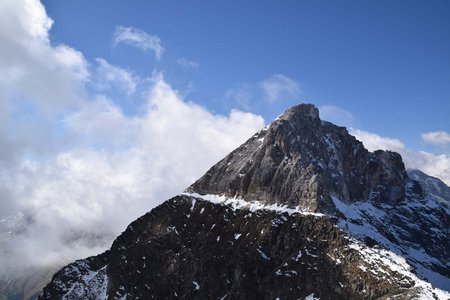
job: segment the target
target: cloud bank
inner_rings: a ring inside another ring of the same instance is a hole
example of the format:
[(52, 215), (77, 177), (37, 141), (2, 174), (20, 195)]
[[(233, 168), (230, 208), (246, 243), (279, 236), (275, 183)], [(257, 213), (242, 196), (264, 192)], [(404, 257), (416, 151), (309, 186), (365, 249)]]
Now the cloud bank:
[(9, 195), (6, 201), (13, 204), (21, 217), (12, 226), (19, 224), (25, 229), (10, 238), (8, 248), (15, 257), (21, 257), (21, 261), (26, 263), (35, 262), (31, 260), (39, 253), (40, 263), (49, 264), (58, 259), (71, 259), (75, 257), (91, 255), (106, 247), (127, 224), (163, 201), (179, 193), (217, 161), (264, 125), (263, 118), (252, 114), (233, 110), (228, 116), (214, 115), (197, 105), (184, 101), (159, 75), (152, 84), (144, 116), (126, 118), (114, 104), (105, 99), (95, 101), (83, 109), (72, 113), (65, 120), (67, 127), (75, 133), (85, 134), (85, 145), (102, 145), (99, 149), (83, 146), (59, 153), (45, 160), (23, 159), (18, 166), (2, 173), (10, 179), (2, 182), (1, 189)]
[[(261, 116), (234, 110), (227, 115), (213, 114), (202, 107), (186, 100), (165, 81), (161, 73), (155, 72), (148, 78), (140, 78), (130, 71), (111, 64), (99, 57), (92, 65), (88, 63), (82, 53), (65, 45), (51, 45), (48, 33), (52, 23), (41, 3), (33, 0), (1, 1), (0, 9), (0, 72), (6, 76), (0, 83), (0, 166), (0, 273), (16, 268), (65, 262), (98, 253), (110, 246), (111, 240), (133, 220), (170, 197), (179, 193), (201, 175), (212, 165), (265, 125)], [(128, 44), (153, 52), (160, 58), (164, 50), (159, 39), (134, 28), (119, 26), (114, 35), (114, 42)], [(122, 107), (107, 95), (113, 88), (127, 94), (142, 93), (146, 95), (138, 114), (124, 114)]]

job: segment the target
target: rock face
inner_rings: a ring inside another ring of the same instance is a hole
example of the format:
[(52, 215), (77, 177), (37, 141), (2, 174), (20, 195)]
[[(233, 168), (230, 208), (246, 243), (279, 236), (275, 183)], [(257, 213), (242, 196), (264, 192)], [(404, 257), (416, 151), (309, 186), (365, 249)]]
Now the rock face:
[(416, 181), (407, 176), (400, 154), (387, 151), (368, 152), (346, 129), (320, 120), (317, 108), (304, 104), (293, 107), (214, 166), (182, 194), (167, 201), (131, 224), (114, 242), (110, 250), (98, 256), (76, 261), (58, 272), (40, 295), (40, 299), (310, 299), (420, 299), (448, 299), (450, 287), (449, 199), (430, 193), (423, 176)]
[(256, 200), (266, 203), (281, 203), (293, 206), (297, 206), (314, 211), (323, 211), (331, 206), (331, 196), (336, 194), (340, 199), (350, 202), (365, 200), (371, 200), (394, 204), (403, 199), (406, 183), (409, 181), (400, 155), (394, 152), (384, 151), (368, 152), (359, 141), (348, 133), (346, 129), (320, 120), (318, 109), (311, 105), (301, 104), (288, 110), (268, 127), (262, 130), (214, 166), (201, 178), (188, 189), (203, 194), (222, 194), (232, 197), (241, 197), (247, 200)]

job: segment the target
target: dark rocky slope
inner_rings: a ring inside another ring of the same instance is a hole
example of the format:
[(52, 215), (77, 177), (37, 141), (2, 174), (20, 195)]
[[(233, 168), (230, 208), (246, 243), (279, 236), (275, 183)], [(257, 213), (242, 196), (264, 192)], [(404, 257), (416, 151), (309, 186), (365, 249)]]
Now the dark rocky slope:
[(41, 295), (41, 299), (267, 299), (302, 299), (306, 298), (335, 299), (446, 299), (449, 294), (433, 288), (424, 278), (443, 289), (450, 290), (448, 229), (450, 212), (448, 199), (442, 200), (424, 192), (419, 182), (409, 179), (399, 154), (383, 151), (369, 152), (343, 128), (320, 120), (317, 109), (311, 105), (300, 105), (290, 109), (267, 128), (262, 130), (212, 168), (183, 194), (167, 201), (131, 224), (114, 242), (110, 251), (98, 256), (75, 262), (59, 271)]
[[(313, 294), (324, 299), (363, 299), (367, 297), (385, 297), (412, 291), (413, 281), (402, 277), (385, 265), (374, 266), (367, 263), (362, 255), (352, 247), (352, 243), (335, 224), (336, 218), (296, 213), (291, 214), (268, 210), (233, 209), (232, 205), (219, 205), (187, 196), (178, 196), (166, 202), (132, 223), (122, 235), (116, 239), (110, 251), (98, 257), (76, 262), (56, 274), (53, 284), (44, 289), (43, 298), (58, 298), (77, 299), (104, 294), (106, 275), (109, 281), (107, 291), (110, 298), (149, 299), (221, 299), (226, 296), (232, 299), (274, 299), (278, 297), (284, 299), (301, 298)], [(364, 271), (374, 267), (375, 273), (386, 272), (383, 277)], [(73, 285), (84, 278), (86, 284)], [(91, 284), (94, 279), (101, 283)]]

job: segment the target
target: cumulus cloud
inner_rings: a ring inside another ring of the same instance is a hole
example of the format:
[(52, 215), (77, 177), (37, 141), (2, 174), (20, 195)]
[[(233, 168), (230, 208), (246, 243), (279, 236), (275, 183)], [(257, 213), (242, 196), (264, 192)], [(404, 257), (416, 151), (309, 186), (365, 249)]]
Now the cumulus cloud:
[(364, 145), (368, 150), (373, 151), (380, 149), (383, 150), (389, 150), (397, 152), (401, 154), (406, 167), (414, 169), (419, 169), (428, 174), (439, 178), (444, 181), (448, 185), (450, 185), (450, 156), (446, 154), (437, 155), (435, 154), (423, 151), (414, 151), (406, 147), (400, 140), (391, 138), (383, 137), (376, 134), (365, 131), (354, 129), (350, 129), (350, 133), (355, 136), (358, 140), (362, 141)]
[(2, 71), (1, 90), (2, 103), (10, 103), (13, 98), (17, 101), (26, 99), (34, 102), (39, 105), (38, 109), (54, 110), (65, 106), (71, 102), (79, 101), (79, 87), (89, 75), (87, 63), (80, 52), (64, 45), (51, 46), (48, 36), (53, 21), (47, 16), (44, 8), (40, 2), (32, 0), (22, 1), (11, 1), (7, 0), (0, 3), (0, 39), (2, 43), (0, 50), (0, 67)]
[(436, 145), (444, 146), (450, 143), (450, 134), (444, 131), (436, 131), (434, 132), (430, 132), (421, 134), (422, 140), (426, 142), (431, 144)]
[(113, 44), (116, 45), (123, 43), (124, 44), (138, 48), (145, 52), (151, 50), (154, 52), (156, 59), (160, 60), (165, 49), (162, 45), (160, 38), (156, 35), (149, 34), (142, 30), (134, 27), (117, 26), (114, 32), (113, 37)]
[(326, 120), (335, 124), (343, 126), (352, 126), (354, 122), (354, 116), (349, 112), (339, 107), (331, 105), (324, 105), (319, 107), (320, 115), (321, 119)]
[(48, 140), (54, 133), (51, 129), (54, 116), (83, 103), (84, 93), (82, 88), (89, 77), (88, 63), (80, 52), (62, 44), (54, 46), (50, 44), (48, 33), (53, 22), (47, 15), (43, 6), (40, 2), (33, 0), (26, 0), (20, 1), (6, 0), (0, 2), (0, 72), (2, 76), (0, 83), (0, 144), (0, 165), (15, 163), (18, 156), (28, 154), (31, 150), (42, 153), (56, 146)]
[(284, 75), (280, 74), (274, 74), (269, 78), (259, 83), (260, 86), (267, 100), (272, 103), (288, 98), (297, 97), (300, 95), (300, 88), (298, 82)]

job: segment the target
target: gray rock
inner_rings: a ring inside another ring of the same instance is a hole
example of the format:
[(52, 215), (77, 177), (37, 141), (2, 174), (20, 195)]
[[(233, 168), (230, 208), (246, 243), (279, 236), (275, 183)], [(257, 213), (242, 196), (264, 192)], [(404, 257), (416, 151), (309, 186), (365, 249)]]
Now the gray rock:
[(312, 211), (332, 213), (331, 195), (349, 202), (371, 200), (393, 204), (397, 203), (403, 199), (406, 184), (409, 180), (400, 155), (394, 152), (380, 150), (373, 153), (368, 152), (359, 141), (348, 133), (346, 129), (320, 120), (318, 109), (310, 104), (301, 104), (288, 110), (268, 127), (262, 130), (214, 166), (202, 177), (186, 190), (203, 194), (222, 194), (232, 197), (241, 197), (249, 201), (257, 200), (266, 203), (275, 203), (301, 207)]

